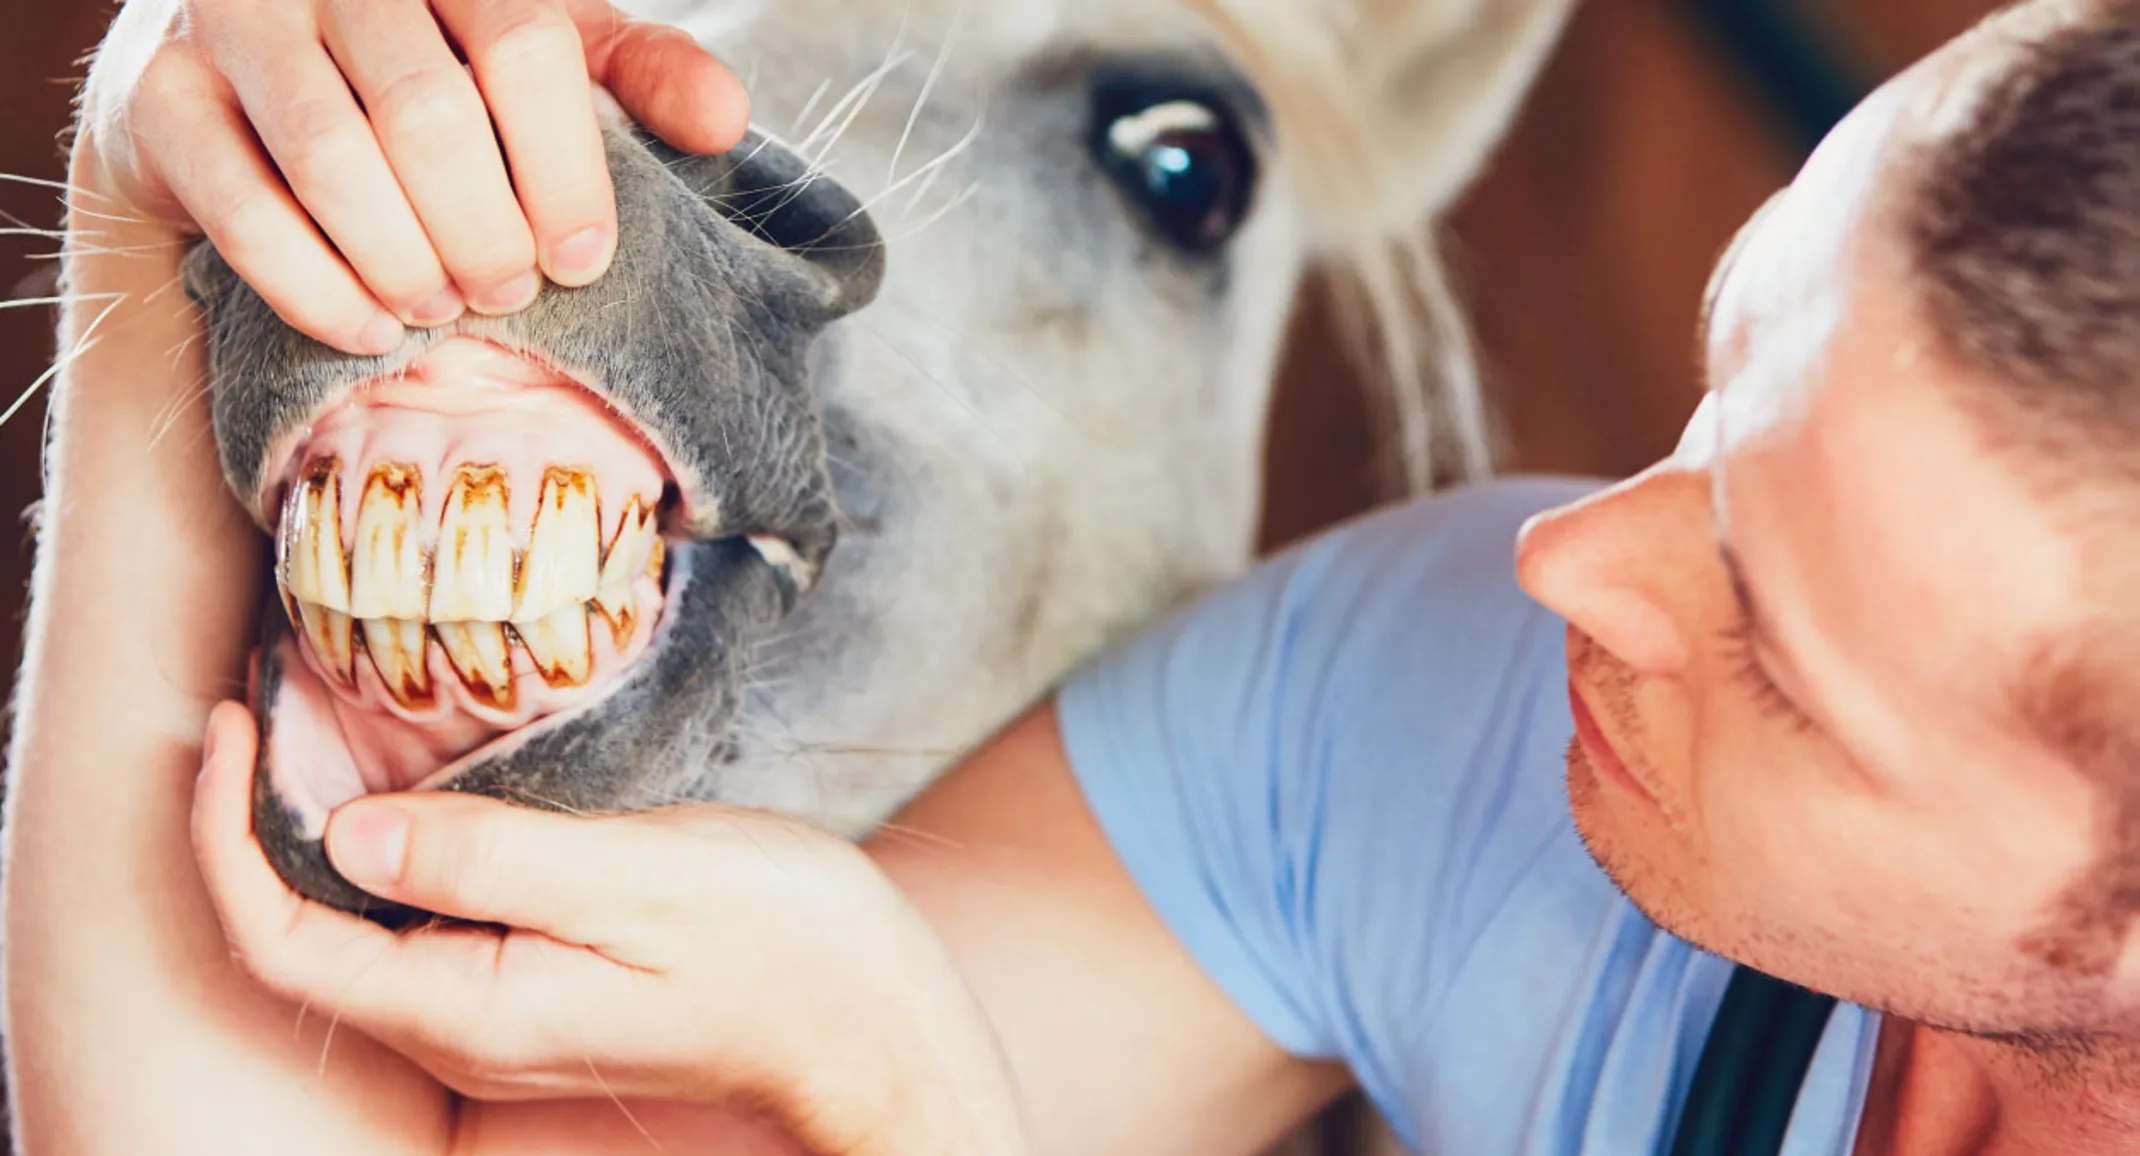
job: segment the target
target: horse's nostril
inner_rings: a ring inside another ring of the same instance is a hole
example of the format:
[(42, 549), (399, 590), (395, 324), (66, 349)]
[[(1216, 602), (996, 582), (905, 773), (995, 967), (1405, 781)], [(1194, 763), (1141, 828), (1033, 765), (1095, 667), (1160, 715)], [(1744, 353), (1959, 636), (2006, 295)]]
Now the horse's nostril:
[(724, 154), (685, 155), (650, 137), (643, 139), (648, 150), (700, 197), (713, 212), (752, 237), (783, 254), (792, 268), (803, 272), (804, 297), (787, 301), (786, 309), (816, 314), (820, 323), (846, 315), (870, 303), (880, 287), (884, 269), (884, 242), (866, 206), (827, 172), (792, 149), (754, 130), (738, 147)]

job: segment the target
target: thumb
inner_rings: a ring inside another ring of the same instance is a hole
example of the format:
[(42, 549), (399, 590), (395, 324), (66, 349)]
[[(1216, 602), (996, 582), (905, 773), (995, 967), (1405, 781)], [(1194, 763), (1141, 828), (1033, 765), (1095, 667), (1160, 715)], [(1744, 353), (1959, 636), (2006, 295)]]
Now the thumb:
[(683, 30), (666, 25), (630, 19), (604, 0), (568, 0), (567, 9), (580, 31), (591, 79), (606, 88), (639, 123), (678, 148), (695, 153), (722, 153), (739, 143), (749, 125), (749, 102), (738, 77)]
[(352, 883), (373, 894), (440, 915), (531, 930), (560, 941), (610, 953), (628, 933), (617, 896), (638, 886), (644, 849), (619, 827), (620, 820), (578, 818), (450, 791), (429, 791), (354, 800), (337, 810), (327, 825), (324, 844), (331, 864)]

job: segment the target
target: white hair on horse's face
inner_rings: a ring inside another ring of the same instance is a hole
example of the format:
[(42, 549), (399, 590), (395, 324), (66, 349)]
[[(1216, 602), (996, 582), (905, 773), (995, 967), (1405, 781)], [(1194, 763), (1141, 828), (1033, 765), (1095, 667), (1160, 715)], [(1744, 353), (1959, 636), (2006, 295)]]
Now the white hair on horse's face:
[[(1424, 226), (1453, 202), (1484, 161), (1562, 25), (1571, 0), (791, 0), (761, 4), (646, 2), (645, 10), (696, 32), (747, 78), (757, 122), (801, 148), (870, 207), (889, 243), (889, 276), (877, 303), (835, 329), (822, 390), (848, 455), (841, 500), (866, 530), (848, 536), (832, 565), (838, 594), (805, 606), (765, 662), (771, 685), (744, 720), (769, 751), (818, 752), (819, 776), (797, 776), (787, 759), (743, 760), (754, 796), (867, 823), (1099, 645), (1245, 565), (1253, 549), (1264, 415), (1297, 282), (1307, 261), (1327, 261), (1355, 293), (1350, 317), (1381, 370), (1409, 480), (1484, 472), (1488, 437), (1464, 326)], [(1109, 123), (1172, 102), (1220, 119), (1250, 150), (1243, 219), (1215, 247), (1185, 250), (1102, 156)], [(886, 761), (887, 748), (925, 754)]]

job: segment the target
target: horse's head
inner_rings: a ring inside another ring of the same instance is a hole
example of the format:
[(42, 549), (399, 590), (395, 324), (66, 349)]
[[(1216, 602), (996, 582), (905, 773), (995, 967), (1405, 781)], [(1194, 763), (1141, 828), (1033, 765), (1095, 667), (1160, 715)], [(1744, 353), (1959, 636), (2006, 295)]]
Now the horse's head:
[(255, 817), (271, 858), (307, 894), (351, 908), (366, 901), (328, 868), (318, 844), (330, 808), (362, 793), (429, 785), (574, 810), (634, 809), (697, 797), (776, 807), (859, 833), (1100, 644), (1245, 564), (1251, 549), (1264, 412), (1299, 271), (1320, 254), (1352, 264), (1378, 300), (1402, 302), (1423, 271), (1400, 241), (1451, 201), (1484, 159), (1559, 25), (1569, 0), (1185, 0), (1181, 2), (784, 0), (776, 4), (669, 4), (652, 13), (691, 27), (747, 77), (761, 130), (731, 155), (684, 158), (617, 124), (608, 133), (623, 239), (612, 272), (583, 290), (548, 288), (525, 313), (415, 333), (388, 358), (349, 359), (289, 331), (204, 246), (187, 271), (210, 322), (217, 436), (230, 484), (278, 545), (254, 701), (265, 732)]

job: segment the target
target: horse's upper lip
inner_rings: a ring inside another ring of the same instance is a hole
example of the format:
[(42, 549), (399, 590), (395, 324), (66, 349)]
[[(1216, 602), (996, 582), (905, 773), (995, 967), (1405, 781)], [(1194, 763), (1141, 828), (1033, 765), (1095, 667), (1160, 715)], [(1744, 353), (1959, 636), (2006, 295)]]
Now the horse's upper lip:
[(255, 513), (262, 525), (272, 531), (286, 487), (304, 465), (304, 452), (322, 421), (343, 408), (358, 404), (434, 416), (442, 421), (479, 416), (490, 418), (549, 407), (560, 394), (576, 399), (582, 419), (598, 422), (610, 439), (628, 446), (631, 452), (651, 465), (661, 481), (663, 495), (675, 519), (688, 525), (695, 496), (677, 487), (678, 471), (657, 437), (592, 382), (537, 341), (512, 340), (490, 319), (471, 314), (431, 331), (381, 362), (377, 371), (338, 390), (324, 400), (309, 421), (277, 438), (266, 456)]

